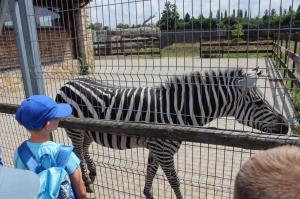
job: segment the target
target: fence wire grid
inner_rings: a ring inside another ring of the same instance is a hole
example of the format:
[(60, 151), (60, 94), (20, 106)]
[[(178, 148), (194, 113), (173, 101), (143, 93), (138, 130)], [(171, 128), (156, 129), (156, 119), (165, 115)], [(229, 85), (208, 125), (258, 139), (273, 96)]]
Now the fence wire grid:
[[(118, 97), (109, 99), (103, 103), (91, 101), (91, 104), (102, 104), (102, 107), (94, 107), (97, 113), (101, 109), (116, 115), (109, 117), (104, 115), (101, 119), (127, 120), (126, 113), (131, 112), (135, 118), (140, 114), (142, 119), (132, 119), (154, 124), (164, 122), (170, 125), (201, 126), (200, 122), (192, 121), (191, 107), (196, 104), (197, 100), (186, 102), (190, 107), (181, 109), (174, 92), (181, 93), (185, 83), (192, 85), (184, 88), (192, 89), (197, 87), (197, 71), (206, 79), (205, 72), (243, 69), (245, 74), (259, 68), (262, 72), (254, 86), (260, 91), (264, 103), (268, 102), (272, 111), (282, 114), (290, 126), (288, 135), (297, 135), (300, 131), (298, 125), (300, 102), (299, 68), (300, 64), (300, 0), (271, 0), (267, 1), (255, 0), (174, 0), (170, 1), (152, 0), (72, 0), (34, 0), (24, 3), (33, 12), (26, 12), (20, 8), (19, 13), (27, 19), (28, 35), (36, 34), (36, 37), (26, 37), (23, 44), (32, 47), (35, 59), (28, 66), (27, 75), (32, 79), (28, 80), (21, 69), (24, 65), (24, 56), (31, 56), (22, 54), (16, 31), (17, 14), (13, 14), (16, 8), (12, 5), (18, 1), (13, 0), (5, 13), (0, 38), (0, 103), (11, 104), (19, 104), (29, 92), (27, 86), (36, 82), (42, 87), (42, 92), (54, 98), (65, 83), (82, 78), (99, 81), (106, 89), (102, 92), (125, 92)], [(193, 142), (183, 142), (179, 150), (175, 155), (175, 167), (180, 180), (180, 188), (183, 198), (229, 199), (233, 197), (234, 178), (243, 163), (256, 153), (256, 150)], [(89, 150), (96, 167), (97, 175), (93, 185), (94, 192), (89, 194), (89, 198), (144, 198), (144, 190), (149, 150), (143, 147), (123, 150), (112, 149), (93, 142)], [(13, 153), (20, 143), (29, 137), (25, 130), (19, 126), (12, 115), (1, 113), (2, 126), (0, 139), (6, 164), (13, 166)], [(166, 105), (176, 100), (179, 110), (165, 108), (154, 110), (154, 102), (125, 99), (126, 95), (132, 98), (134, 88), (142, 95), (154, 95), (148, 87), (168, 89), (165, 82), (174, 82), (174, 88), (165, 93), (170, 98), (164, 98), (160, 103)], [(214, 119), (203, 126), (230, 130), (266, 133), (249, 126), (241, 124), (231, 115), (216, 118), (212, 115), (203, 115), (195, 118), (204, 121)], [(175, 194), (168, 182), (163, 170), (159, 168), (151, 189), (155, 198), (176, 198)], [(221, 80), (212, 83), (208, 81), (198, 83), (198, 87), (212, 86), (202, 94), (209, 96), (222, 96), (222, 91), (211, 89), (222, 84)], [(54, 142), (72, 144), (64, 129), (60, 128), (53, 135)], [(75, 98), (80, 107), (88, 106), (80, 103), (85, 90), (78, 89)], [(203, 109), (217, 107), (217, 99), (214, 106), (207, 101)], [(114, 141), (107, 141), (106, 145), (112, 146)], [(162, 114), (161, 119), (156, 118), (154, 114)], [(275, 121), (266, 121), (262, 123), (269, 124)], [(26, 27), (22, 24), (24, 35)], [(211, 78), (217, 78), (213, 72)], [(181, 78), (184, 73), (187, 78)], [(241, 114), (251, 114), (246, 111)], [(86, 107), (89, 111), (94, 108)], [(123, 114), (118, 118), (117, 113)], [(188, 78), (191, 73), (193, 77)]]

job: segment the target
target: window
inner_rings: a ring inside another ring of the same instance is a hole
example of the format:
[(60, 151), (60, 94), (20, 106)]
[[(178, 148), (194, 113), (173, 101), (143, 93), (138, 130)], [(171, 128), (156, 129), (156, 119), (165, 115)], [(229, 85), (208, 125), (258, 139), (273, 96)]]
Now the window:
[[(45, 27), (49, 28), (60, 27), (62, 26), (58, 23), (60, 20), (60, 15), (54, 11), (52, 11), (45, 7), (34, 7), (35, 18), (37, 27)], [(7, 27), (12, 27), (13, 23), (9, 13), (8, 13), (5, 20), (4, 25)]]

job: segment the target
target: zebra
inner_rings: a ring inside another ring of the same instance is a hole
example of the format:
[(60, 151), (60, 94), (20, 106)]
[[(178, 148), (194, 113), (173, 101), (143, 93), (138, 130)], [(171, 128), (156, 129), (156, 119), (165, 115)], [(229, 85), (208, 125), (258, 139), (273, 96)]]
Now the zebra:
[[(279, 113), (264, 99), (262, 94), (255, 86), (260, 73), (253, 71), (246, 73), (240, 69), (220, 71), (196, 72), (173, 77), (156, 87), (138, 87), (126, 88), (109, 85), (91, 79), (79, 78), (65, 83), (60, 89), (56, 97), (57, 102), (69, 103), (73, 109), (73, 116), (81, 118), (89, 118), (122, 121), (127, 121), (155, 123), (163, 123), (185, 125), (202, 126), (219, 117), (228, 116), (234, 116), (238, 122), (268, 133), (286, 134), (289, 128), (287, 120)], [(74, 129), (65, 129), (74, 146), (75, 152), (81, 161), (82, 176), (88, 192), (93, 192), (92, 184), (96, 175), (96, 167), (88, 152), (88, 148), (93, 141), (106, 147), (120, 150), (141, 147), (147, 148), (149, 152), (144, 190), (144, 194), (147, 199), (153, 199), (151, 188), (153, 180), (160, 165), (170, 185), (175, 193), (177, 199), (182, 199), (179, 179), (174, 164), (174, 156), (180, 148), (181, 142), (177, 141), (119, 135), (114, 135), (100, 131), (82, 131)]]

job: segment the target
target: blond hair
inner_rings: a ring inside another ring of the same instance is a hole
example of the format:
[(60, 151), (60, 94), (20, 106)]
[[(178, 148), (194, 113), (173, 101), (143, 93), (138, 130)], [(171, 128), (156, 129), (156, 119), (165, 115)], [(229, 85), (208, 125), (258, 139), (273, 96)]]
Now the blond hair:
[(234, 199), (296, 199), (300, 198), (300, 148), (295, 146), (283, 146), (260, 152), (246, 162), (242, 167), (238, 173), (236, 177), (235, 185), (234, 190)]

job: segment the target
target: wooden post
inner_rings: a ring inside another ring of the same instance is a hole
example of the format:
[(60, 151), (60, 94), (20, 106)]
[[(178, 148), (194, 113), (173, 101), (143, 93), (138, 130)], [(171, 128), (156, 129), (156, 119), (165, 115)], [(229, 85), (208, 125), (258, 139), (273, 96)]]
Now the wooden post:
[(202, 38), (200, 38), (199, 47), (200, 54), (200, 58), (202, 58)]
[[(283, 45), (283, 39), (280, 34), (280, 47)], [(281, 60), (282, 58), (282, 52), (280, 48), (280, 58)]]
[[(286, 65), (286, 69), (284, 71), (284, 77), (286, 77), (286, 73), (288, 69), (287, 59), (287, 55), (286, 50), (284, 54), (285, 54), (284, 64)], [(286, 40), (285, 45), (285, 49), (288, 50), (288, 44), (289, 41), (288, 38), (287, 34), (285, 38)]]
[(273, 34), (272, 43), (273, 41), (272, 46), (272, 53), (271, 57), (274, 58), (275, 57), (274, 52), (274, 46), (275, 40), (275, 36)]
[[(285, 51), (285, 58), (284, 63), (287, 64), (287, 53)], [(288, 40), (286, 40), (285, 45), (285, 49), (288, 49)]]
[[(295, 41), (294, 46), (294, 52), (296, 55), (297, 51), (297, 43), (298, 43), (296, 39), (295, 39), (294, 43)], [(295, 60), (293, 60), (292, 72), (294, 75), (295, 71), (295, 68), (296, 64)], [(294, 80), (292, 80), (291, 83), (291, 88), (293, 88)]]

